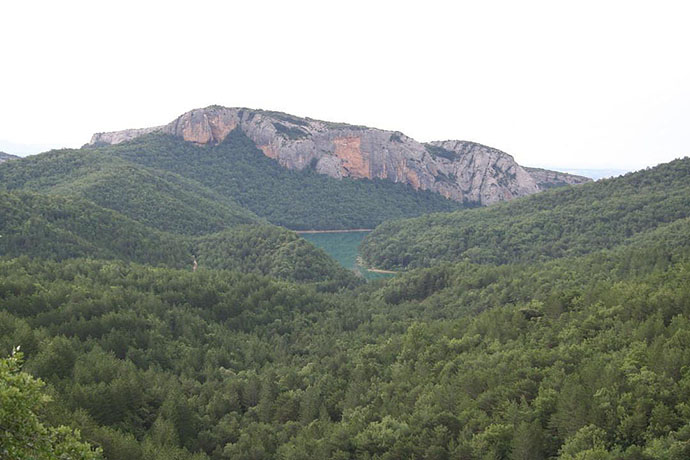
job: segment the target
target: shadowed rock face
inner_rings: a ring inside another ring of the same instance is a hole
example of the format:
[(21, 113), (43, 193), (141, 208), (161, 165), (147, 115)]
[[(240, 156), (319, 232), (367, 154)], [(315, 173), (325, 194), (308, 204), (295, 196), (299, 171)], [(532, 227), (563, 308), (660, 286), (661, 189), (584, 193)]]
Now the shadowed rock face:
[[(466, 141), (447, 141), (422, 144), (399, 132), (301, 118), (281, 113), (247, 109), (212, 106), (185, 113), (167, 125), (159, 127), (94, 134), (89, 145), (117, 144), (153, 132), (166, 133), (197, 144), (218, 144), (233, 130), (239, 128), (250, 138), (265, 155), (276, 160), (283, 166), (290, 169), (314, 167), (317, 172), (336, 178), (377, 178), (406, 183), (417, 189), (434, 191), (456, 201), (488, 204), (534, 193), (548, 187), (541, 185), (509, 155), (496, 149)], [(559, 173), (559, 183), (568, 174)], [(583, 182), (578, 176), (571, 183)]]
[(504, 201), (538, 192), (540, 189), (533, 178), (520, 166), (514, 161), (513, 157), (499, 150), (479, 144), (465, 141), (450, 140), (429, 143), (434, 147), (443, 149), (450, 153), (443, 156), (437, 156), (436, 160), (440, 164), (447, 175), (455, 178), (455, 183), (461, 188), (463, 195), (469, 201), (487, 204), (499, 201)]

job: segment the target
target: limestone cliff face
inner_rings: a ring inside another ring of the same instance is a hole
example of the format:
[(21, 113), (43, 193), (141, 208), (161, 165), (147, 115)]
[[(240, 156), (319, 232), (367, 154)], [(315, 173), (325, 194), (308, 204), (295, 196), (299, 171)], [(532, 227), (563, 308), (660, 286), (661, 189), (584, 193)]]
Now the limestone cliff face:
[(571, 174), (537, 168), (531, 168), (528, 167), (524, 168), (537, 183), (540, 189), (545, 189), (569, 185), (575, 185), (593, 181), (590, 178), (582, 176)]
[(247, 109), (213, 106), (187, 112), (166, 126), (108, 133), (97, 133), (92, 138), (89, 145), (117, 144), (151, 132), (160, 132), (172, 135), (197, 144), (218, 144), (234, 129), (241, 129), (265, 155), (276, 160), (283, 166), (290, 169), (314, 168), (318, 172), (336, 178), (377, 178), (409, 184), (416, 189), (433, 191), (453, 200), (486, 204), (502, 201), (537, 192), (541, 189), (536, 180), (507, 154), (498, 150), (475, 143), (460, 141), (448, 141), (423, 144), (401, 133), (357, 126), (301, 118), (281, 113)]
[(436, 153), (439, 170), (447, 176), (455, 178), (454, 185), (459, 186), (466, 201), (488, 204), (500, 201), (504, 201), (538, 192), (540, 189), (532, 177), (508, 154), (499, 150), (479, 144), (465, 141), (450, 140), (429, 143), (432, 147), (431, 151)]
[(134, 129), (130, 129), (119, 131), (99, 133), (93, 134), (90, 141), (86, 146), (113, 145), (128, 141), (147, 134), (161, 130), (162, 127), (157, 127)]
[(6, 161), (20, 158), (20, 157), (2, 152), (0, 152), (0, 163), (2, 163)]

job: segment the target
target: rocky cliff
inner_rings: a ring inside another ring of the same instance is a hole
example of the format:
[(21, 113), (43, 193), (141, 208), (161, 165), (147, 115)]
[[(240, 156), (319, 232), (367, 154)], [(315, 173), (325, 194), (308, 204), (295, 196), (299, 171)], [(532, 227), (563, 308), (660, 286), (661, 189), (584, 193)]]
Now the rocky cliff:
[(2, 152), (0, 152), (0, 163), (2, 163), (6, 161), (20, 158), (20, 157)]
[(157, 127), (135, 129), (130, 129), (119, 131), (99, 133), (94, 134), (89, 142), (88, 146), (113, 145), (128, 141), (141, 136), (154, 132), (161, 131), (164, 126), (159, 126)]
[(573, 185), (593, 181), (590, 178), (583, 176), (536, 168), (524, 167), (524, 168), (536, 182), (540, 189), (545, 189), (569, 185)]
[[(292, 169), (314, 168), (318, 172), (336, 178), (377, 178), (409, 184), (416, 189), (431, 190), (457, 201), (488, 204), (534, 193), (551, 186), (546, 175), (537, 179), (514, 161), (513, 157), (502, 151), (471, 142), (459, 141), (446, 141), (423, 144), (399, 132), (301, 118), (282, 113), (247, 109), (213, 106), (188, 112), (165, 126), (95, 134), (88, 145), (116, 144), (153, 132), (169, 134), (197, 144), (218, 144), (234, 129), (241, 129), (265, 155), (278, 161), (282, 166)], [(581, 183), (583, 178), (573, 175), (568, 183)], [(556, 173), (559, 184), (567, 174)]]

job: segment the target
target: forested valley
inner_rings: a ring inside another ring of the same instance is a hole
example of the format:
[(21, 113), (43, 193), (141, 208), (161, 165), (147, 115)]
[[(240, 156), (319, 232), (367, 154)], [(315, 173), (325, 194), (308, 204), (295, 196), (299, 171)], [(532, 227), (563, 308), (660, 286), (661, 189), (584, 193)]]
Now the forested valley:
[[(638, 460), (690, 458), (690, 162), (688, 158), (614, 179), (549, 191), (488, 208), (462, 209), (444, 199), (373, 181), (341, 181), (339, 208), (353, 210), (335, 220), (337, 228), (383, 224), (365, 239), (361, 255), (374, 267), (402, 269), (395, 278), (367, 282), (339, 266), (323, 252), (285, 228), (323, 228), (337, 208), (289, 198), (296, 189), (323, 205), (325, 195), (311, 195), (305, 181), (328, 180), (306, 171), (246, 194), (220, 163), (224, 155), (237, 154), (236, 177), (261, 172), (268, 182), (273, 168), (242, 161), (239, 134), (206, 151), (208, 162), (182, 166), (176, 149), (200, 149), (157, 134), (117, 146), (81, 151), (58, 151), (0, 165), (0, 402), (0, 453), (45, 458), (168, 459), (615, 459)], [(54, 446), (11, 444), (29, 427)], [(423, 209), (446, 212), (419, 217)], [(149, 209), (151, 193), (161, 205)], [(361, 204), (373, 194), (383, 200)], [(22, 394), (26, 405), (11, 406)]]

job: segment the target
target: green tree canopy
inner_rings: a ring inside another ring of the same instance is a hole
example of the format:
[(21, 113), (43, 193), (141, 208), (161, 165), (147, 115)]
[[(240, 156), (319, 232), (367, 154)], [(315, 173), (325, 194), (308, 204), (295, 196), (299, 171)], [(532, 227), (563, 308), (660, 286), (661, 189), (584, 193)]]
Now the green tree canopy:
[(22, 354), (15, 351), (7, 358), (0, 359), (0, 457), (9, 460), (21, 459), (50, 460), (58, 459), (65, 460), (95, 460), (101, 458), (101, 451), (90, 447), (87, 443), (81, 442), (79, 431), (64, 426), (52, 427), (44, 425), (39, 415), (40, 410), (51, 399), (42, 392), (43, 382), (22, 371)]

